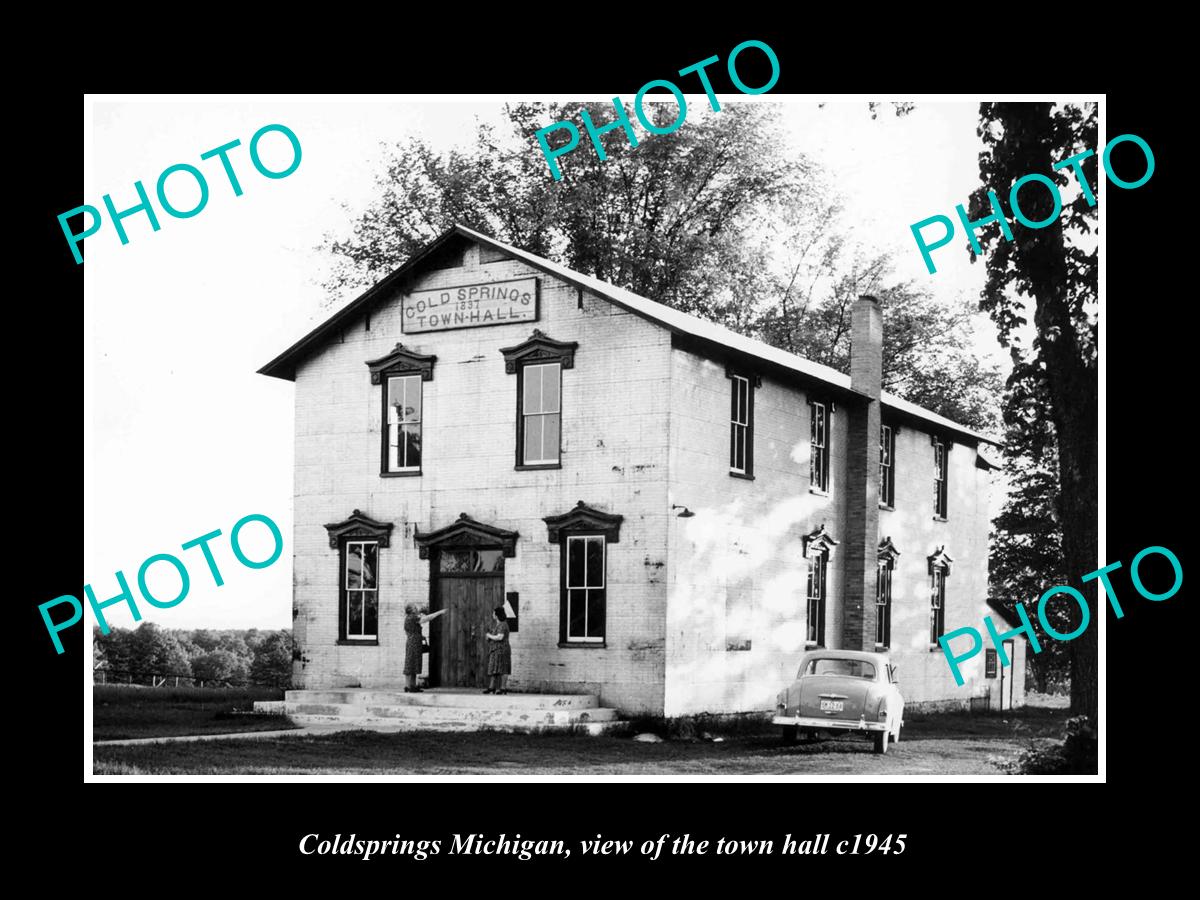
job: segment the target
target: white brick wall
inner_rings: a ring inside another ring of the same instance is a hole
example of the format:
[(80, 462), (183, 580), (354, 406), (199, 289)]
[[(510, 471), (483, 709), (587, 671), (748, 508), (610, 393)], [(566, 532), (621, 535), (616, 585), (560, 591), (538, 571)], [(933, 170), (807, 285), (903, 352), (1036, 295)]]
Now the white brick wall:
[[(672, 522), (669, 538), (666, 711), (668, 715), (769, 709), (777, 691), (794, 677), (805, 644), (807, 567), (801, 538), (824, 524), (833, 537), (843, 542), (847, 416), (843, 406), (832, 415), (830, 453), (831, 486), (828, 496), (810, 491), (810, 424), (805, 392), (765, 376), (755, 395), (754, 481), (729, 475), (730, 384), (723, 365), (676, 348), (672, 365), (670, 501), (689, 507), (697, 515)], [(943, 544), (954, 562), (947, 584), (946, 630), (968, 625), (981, 629), (987, 594), (987, 472), (975, 467), (975, 449), (958, 444), (950, 453), (948, 522), (933, 519), (933, 454), (929, 434), (904, 425), (897, 436), (895, 510), (880, 510), (879, 538), (890, 535), (900, 552), (893, 579), (892, 648), (906, 702), (966, 701), (995, 687), (983, 680), (983, 653), (964, 668), (965, 686), (956, 687), (942, 651), (930, 652), (928, 556)], [(841, 646), (844, 542), (829, 561), (825, 634), (827, 647)], [(750, 650), (726, 650), (726, 618), (729, 598), (750, 598)], [(1018, 641), (1016, 671), (1023, 672), (1023, 641)]]
[[(296, 439), (295, 630), (303, 659), (296, 667), (297, 682), (311, 688), (339, 685), (388, 686), (403, 684), (403, 604), (429, 599), (429, 560), (420, 560), (412, 535), (446, 526), (464, 512), (479, 521), (520, 533), (515, 557), (505, 560), (505, 590), (520, 593), (520, 630), (513, 637), (513, 688), (598, 693), (602, 701), (625, 709), (662, 712), (665, 586), (654, 564), (665, 559), (668, 369), (670, 354), (668, 333), (586, 293), (580, 310), (576, 289), (515, 261), (480, 264), (476, 248), (470, 248), (464, 267), (428, 272), (411, 289), (441, 288), (537, 275), (541, 283), (540, 321), (402, 336), (398, 296), (372, 312), (370, 332), (361, 320), (297, 369), (296, 381)], [(607, 646), (603, 649), (558, 648), (560, 550), (549, 542), (544, 516), (568, 512), (579, 501), (624, 516), (619, 542), (608, 547)], [(500, 349), (527, 340), (535, 326), (556, 340), (579, 342), (573, 368), (562, 371), (562, 469), (514, 471), (517, 376), (506, 374)], [(330, 548), (324, 524), (345, 520), (356, 507), (375, 519), (396, 523), (390, 548), (380, 550), (380, 646), (338, 646), (338, 553)], [(424, 382), (423, 473), (420, 477), (380, 477), (381, 385), (372, 385), (365, 361), (385, 356), (398, 341), (417, 352), (437, 355), (432, 381)]]

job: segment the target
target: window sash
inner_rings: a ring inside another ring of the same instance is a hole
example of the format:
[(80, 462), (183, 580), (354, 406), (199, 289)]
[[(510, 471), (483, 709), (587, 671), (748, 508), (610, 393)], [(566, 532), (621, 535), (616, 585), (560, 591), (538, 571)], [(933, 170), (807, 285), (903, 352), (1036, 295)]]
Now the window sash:
[(565, 637), (568, 642), (603, 642), (605, 638), (606, 594), (606, 538), (602, 535), (567, 535), (565, 549), (566, 553), (564, 587), (565, 618), (566, 622)]
[(521, 453), (522, 465), (556, 464), (560, 462), (561, 452), (561, 363), (526, 365), (521, 370), (522, 412)]
[(807, 579), (807, 640), (823, 646), (824, 640), (824, 627), (826, 592), (826, 556), (822, 554), (815, 557), (809, 557), (809, 567)]
[(388, 471), (419, 471), (421, 466), (421, 439), (423, 410), (422, 375), (391, 376), (387, 380), (388, 402), (387, 406), (388, 450)]
[(345, 546), (343, 583), (345, 600), (343, 628), (345, 640), (371, 640), (377, 638), (378, 626), (378, 541), (348, 541)]
[(945, 571), (940, 568), (935, 568), (931, 575), (930, 612), (930, 644), (936, 644), (944, 632), (945, 582)]
[(886, 647), (890, 645), (890, 619), (892, 596), (892, 567), (890, 562), (879, 565), (877, 569), (877, 594), (876, 598), (877, 614), (876, 643)]
[(944, 443), (936, 440), (934, 444), (935, 458), (935, 480), (934, 484), (935, 498), (935, 514), (942, 517), (946, 517), (947, 495), (946, 449)]
[(811, 402), (810, 437), (811, 458), (810, 475), (812, 486), (825, 491), (828, 486), (828, 449), (827, 445), (828, 417), (826, 405), (820, 402)]
[(893, 498), (894, 437), (892, 428), (888, 426), (881, 426), (880, 437), (880, 499), (886, 506), (893, 506)]

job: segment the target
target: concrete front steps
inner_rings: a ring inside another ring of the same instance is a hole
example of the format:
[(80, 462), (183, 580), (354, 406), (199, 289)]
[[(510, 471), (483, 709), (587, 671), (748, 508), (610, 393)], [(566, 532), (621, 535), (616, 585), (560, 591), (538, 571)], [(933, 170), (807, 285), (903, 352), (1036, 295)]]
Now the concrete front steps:
[(408, 694), (401, 689), (358, 689), (288, 690), (282, 702), (255, 702), (255, 712), (284, 713), (299, 725), (338, 725), (394, 728), (400, 730), (456, 731), (487, 730), (529, 733), (552, 732), (581, 732), (593, 735), (618, 732), (628, 727), (614, 709), (600, 707), (597, 696), (512, 693), (499, 696), (484, 694), (481, 689), (434, 689)]

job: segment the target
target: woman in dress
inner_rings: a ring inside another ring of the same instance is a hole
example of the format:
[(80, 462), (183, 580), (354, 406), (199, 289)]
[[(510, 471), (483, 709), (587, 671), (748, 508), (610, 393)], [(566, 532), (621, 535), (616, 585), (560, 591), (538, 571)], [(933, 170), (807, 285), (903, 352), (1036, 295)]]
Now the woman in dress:
[(406, 651), (403, 671), (407, 682), (404, 692), (422, 692), (423, 689), (416, 686), (416, 677), (421, 671), (423, 663), (423, 644), (422, 625), (434, 615), (422, 615), (420, 606), (414, 603), (408, 603), (405, 608), (404, 628), (406, 636)]
[(495, 607), (491, 624), (487, 634), (488, 648), (487, 673), (490, 679), (489, 687), (483, 693), (506, 694), (505, 682), (507, 677), (511, 672), (511, 649), (509, 641), (509, 628), (504, 607)]

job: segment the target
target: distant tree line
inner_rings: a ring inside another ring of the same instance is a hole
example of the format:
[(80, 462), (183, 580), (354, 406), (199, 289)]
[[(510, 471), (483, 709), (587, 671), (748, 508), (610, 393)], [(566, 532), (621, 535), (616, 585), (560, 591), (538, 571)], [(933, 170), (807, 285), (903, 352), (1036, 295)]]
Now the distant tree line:
[(165, 629), (151, 622), (144, 622), (136, 629), (113, 628), (107, 636), (94, 626), (94, 682), (151, 684), (162, 679), (195, 685), (231, 686), (260, 685), (286, 689), (290, 686), (292, 662), (292, 638), (290, 630), (261, 630)]

